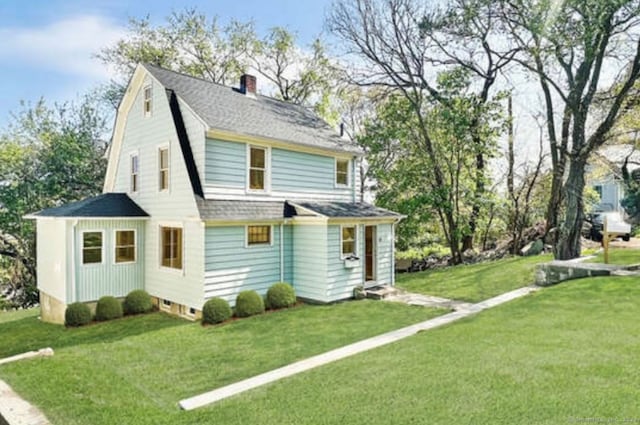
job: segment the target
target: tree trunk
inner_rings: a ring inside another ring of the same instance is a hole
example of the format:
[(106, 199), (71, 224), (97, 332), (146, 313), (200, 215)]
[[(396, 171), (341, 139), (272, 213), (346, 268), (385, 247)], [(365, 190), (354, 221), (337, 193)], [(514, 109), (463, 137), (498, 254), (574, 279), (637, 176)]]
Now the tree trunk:
[(565, 260), (576, 258), (580, 256), (581, 251), (580, 243), (581, 231), (584, 219), (584, 210), (583, 193), (585, 185), (584, 172), (586, 165), (586, 160), (582, 158), (574, 158), (570, 164), (568, 177), (564, 187), (564, 195), (566, 203), (566, 210), (564, 216), (564, 220), (558, 228), (557, 237), (557, 243), (554, 249), (554, 255), (556, 259)]

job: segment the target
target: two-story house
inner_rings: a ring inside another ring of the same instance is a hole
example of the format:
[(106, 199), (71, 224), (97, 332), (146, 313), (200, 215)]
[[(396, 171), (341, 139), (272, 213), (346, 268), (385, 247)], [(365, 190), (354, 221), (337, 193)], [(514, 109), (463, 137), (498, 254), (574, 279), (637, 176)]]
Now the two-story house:
[(149, 292), (161, 310), (196, 319), (206, 299), (219, 296), (233, 304), (240, 290), (255, 290), (262, 294), (276, 281), (291, 282), (300, 298), (325, 303), (352, 297), (354, 287), (368, 283), (393, 284), (394, 227), (401, 215), (362, 202), (357, 172), (362, 154), (360, 148), (339, 137), (327, 124), (305, 108), (256, 94), (256, 77), (243, 75), (239, 88), (230, 88), (149, 65), (138, 65), (117, 111), (103, 195), (32, 214), (37, 221), (37, 263), (42, 319), (62, 323), (66, 306), (75, 301), (91, 303), (106, 295), (122, 297), (135, 288)]

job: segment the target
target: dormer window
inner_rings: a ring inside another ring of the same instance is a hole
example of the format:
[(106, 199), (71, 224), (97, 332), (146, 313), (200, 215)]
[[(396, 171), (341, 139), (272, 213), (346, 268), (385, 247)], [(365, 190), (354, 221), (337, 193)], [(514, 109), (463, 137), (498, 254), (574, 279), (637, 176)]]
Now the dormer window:
[(169, 173), (170, 169), (169, 164), (169, 151), (168, 147), (159, 148), (158, 154), (159, 158), (159, 191), (169, 191)]
[(144, 116), (147, 117), (151, 116), (152, 112), (152, 96), (153, 94), (151, 85), (144, 87), (144, 91), (143, 108)]
[(248, 189), (252, 191), (266, 191), (269, 171), (268, 169), (269, 157), (269, 153), (268, 148), (255, 146), (248, 146)]
[(335, 166), (335, 186), (349, 186), (349, 172), (350, 160), (346, 159), (336, 159)]

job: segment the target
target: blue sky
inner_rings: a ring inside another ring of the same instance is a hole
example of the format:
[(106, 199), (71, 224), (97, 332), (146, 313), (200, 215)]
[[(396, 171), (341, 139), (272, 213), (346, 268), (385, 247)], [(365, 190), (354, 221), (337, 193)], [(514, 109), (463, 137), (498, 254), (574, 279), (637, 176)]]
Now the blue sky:
[(91, 56), (101, 48), (114, 42), (125, 34), (129, 16), (139, 18), (149, 15), (152, 21), (159, 23), (174, 10), (181, 10), (187, 7), (194, 7), (210, 16), (217, 15), (222, 24), (233, 18), (242, 21), (254, 20), (258, 31), (263, 32), (274, 26), (284, 26), (298, 34), (302, 43), (306, 44), (323, 31), (323, 22), (326, 9), (330, 6), (331, 0), (196, 0), (189, 2), (166, 0), (1, 0), (0, 6), (0, 129), (6, 126), (10, 119), (10, 112), (18, 112), (21, 100), (34, 102), (43, 96), (48, 102), (73, 100), (79, 95), (107, 81), (109, 77), (107, 69)]

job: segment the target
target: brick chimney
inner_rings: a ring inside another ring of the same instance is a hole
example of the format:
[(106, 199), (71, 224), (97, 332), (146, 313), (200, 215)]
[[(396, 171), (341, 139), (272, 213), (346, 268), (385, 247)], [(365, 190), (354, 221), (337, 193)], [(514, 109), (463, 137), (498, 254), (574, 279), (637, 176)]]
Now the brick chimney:
[(240, 90), (243, 94), (251, 96), (256, 96), (256, 76), (248, 74), (242, 74), (240, 80)]

